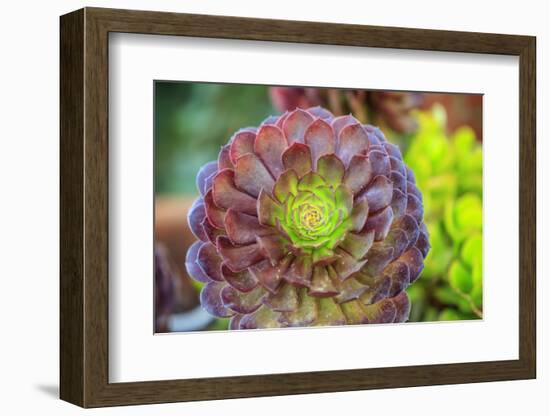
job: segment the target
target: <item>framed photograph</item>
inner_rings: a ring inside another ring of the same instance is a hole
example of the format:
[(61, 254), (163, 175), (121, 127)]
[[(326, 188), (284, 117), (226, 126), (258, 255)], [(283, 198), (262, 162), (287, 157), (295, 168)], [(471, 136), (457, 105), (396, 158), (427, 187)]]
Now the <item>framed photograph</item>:
[(85, 407), (92, 407), (525, 379), (536, 378), (535, 288), (536, 208), (535, 173), (535, 37), (91, 8), (61, 16), (61, 265), (60, 346), (61, 399)]

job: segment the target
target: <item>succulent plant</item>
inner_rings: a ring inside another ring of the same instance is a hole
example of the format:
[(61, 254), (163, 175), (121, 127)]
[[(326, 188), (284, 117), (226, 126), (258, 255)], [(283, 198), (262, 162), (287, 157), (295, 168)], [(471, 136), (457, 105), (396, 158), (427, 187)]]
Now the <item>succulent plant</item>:
[(204, 284), (200, 296), (203, 307), (211, 314), (220, 317), (230, 317), (229, 328), (236, 329), (405, 322), (409, 317), (410, 303), (404, 289), (417, 279), (423, 268), (423, 262), (429, 250), (428, 235), (423, 220), (423, 202), (412, 172), (404, 163), (399, 148), (387, 141), (379, 128), (362, 124), (351, 115), (336, 117), (320, 106), (305, 110), (299, 109), (266, 119), (258, 128), (247, 128), (237, 131), (220, 151), (218, 159), (203, 166), (197, 174), (197, 185), (200, 195), (188, 214), (189, 227), (198, 239), (188, 250), (186, 264), (189, 275)]
[(271, 87), (270, 91), (272, 100), (276, 108), (283, 111), (309, 107), (319, 105), (328, 107), (335, 115), (342, 115), (351, 112), (360, 122), (373, 122), (386, 130), (390, 130), (398, 134), (411, 134), (417, 130), (417, 122), (412, 111), (421, 107), (425, 94), (412, 92), (355, 90), (324, 88), (282, 87)]
[(418, 113), (419, 129), (412, 139), (404, 160), (414, 169), (417, 182), (423, 191), (426, 223), (430, 234), (430, 242), (433, 248), (425, 260), (425, 269), (419, 282), (407, 290), (413, 301), (412, 321), (440, 320), (473, 319), (482, 317), (482, 149), (473, 129), (463, 126), (453, 131), (451, 135), (447, 135), (447, 120), (445, 108), (435, 104), (430, 110)]

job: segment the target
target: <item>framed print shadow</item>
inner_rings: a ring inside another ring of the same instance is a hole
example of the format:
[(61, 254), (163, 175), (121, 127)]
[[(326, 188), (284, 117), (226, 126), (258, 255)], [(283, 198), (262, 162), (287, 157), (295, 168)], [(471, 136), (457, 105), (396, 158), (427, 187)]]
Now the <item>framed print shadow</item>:
[(90, 8), (61, 16), (60, 328), (60, 398), (83, 407), (93, 407), (526, 379), (536, 378), (536, 257), (535, 37), (522, 36)]

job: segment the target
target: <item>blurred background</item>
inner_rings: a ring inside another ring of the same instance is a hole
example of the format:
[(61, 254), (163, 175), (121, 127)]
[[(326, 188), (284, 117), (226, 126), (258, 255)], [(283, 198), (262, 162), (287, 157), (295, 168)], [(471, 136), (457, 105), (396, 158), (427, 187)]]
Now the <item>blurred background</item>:
[(155, 312), (156, 332), (173, 332), (227, 329), (227, 320), (211, 317), (199, 305), (200, 284), (187, 277), (185, 266), (186, 251), (195, 239), (187, 225), (187, 212), (198, 193), (195, 184), (196, 173), (203, 164), (217, 158), (220, 147), (240, 128), (258, 125), (270, 115), (277, 115), (287, 110), (321, 105), (331, 110), (335, 115), (352, 114), (362, 122), (376, 125), (382, 129), (388, 140), (400, 146), (406, 162), (414, 171), (418, 185), (424, 196), (425, 220), (429, 230), (432, 248), (425, 262), (425, 268), (419, 279), (407, 290), (412, 302), (410, 322), (478, 319), (482, 317), (482, 96), (475, 94), (452, 94), (286, 87), (272, 87), (253, 85), (170, 82), (155, 82)]

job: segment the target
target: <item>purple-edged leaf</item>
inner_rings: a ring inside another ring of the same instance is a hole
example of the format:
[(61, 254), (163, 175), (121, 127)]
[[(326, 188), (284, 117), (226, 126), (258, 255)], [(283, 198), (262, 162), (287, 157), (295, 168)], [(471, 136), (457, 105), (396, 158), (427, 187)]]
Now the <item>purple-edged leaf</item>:
[(314, 168), (316, 167), (317, 161), (321, 156), (328, 154), (333, 154), (335, 151), (335, 143), (336, 141), (334, 132), (331, 126), (325, 121), (321, 119), (317, 119), (313, 123), (309, 125), (304, 134), (304, 143), (310, 147)]
[[(371, 144), (369, 147), (369, 150), (368, 155), (369, 155), (373, 152), (380, 152), (388, 157), (387, 153), (385, 150), (384, 146), (380, 144), (380, 145)], [(388, 160), (388, 169), (392, 168), (391, 167), (389, 163), (389, 158)]]
[(355, 259), (359, 260), (363, 259), (366, 254), (372, 245), (374, 241), (374, 231), (365, 231), (367, 232), (357, 233), (349, 232), (339, 246), (354, 257)]
[(395, 304), (391, 300), (387, 299), (382, 299), (382, 300), (374, 304), (364, 306), (365, 314), (370, 324), (393, 323), (396, 316), (397, 310)]
[(276, 293), (270, 294), (263, 299), (263, 303), (269, 307), (273, 310), (279, 312), (288, 312), (295, 311), (298, 307), (299, 303), (296, 288), (290, 284), (286, 283), (281, 286)]
[(392, 246), (394, 249), (394, 254), (393, 252), (394, 259), (398, 257), (407, 249), (409, 245), (409, 241), (405, 232), (398, 228), (392, 228), (388, 234), (385, 240), (384, 240), (386, 244)]
[(240, 329), (240, 322), (243, 317), (243, 315), (237, 314), (232, 317), (231, 318), (230, 320), (228, 329), (231, 330), (236, 330)]
[(418, 238), (419, 234), (419, 228), (416, 221), (412, 216), (406, 214), (402, 217), (397, 219), (392, 225), (392, 229), (400, 229), (406, 234), (408, 242), (407, 248), (409, 248), (415, 244)]
[(391, 286), (391, 278), (388, 276), (383, 276), (379, 279), (375, 279), (368, 277), (361, 282), (369, 286), (369, 288), (360, 296), (360, 301), (365, 305), (373, 304), (387, 297), (389, 293)]
[(229, 209), (226, 214), (225, 219), (225, 228), (229, 237), (234, 244), (248, 244), (256, 242), (256, 237), (266, 235), (274, 231), (264, 226), (260, 225), (257, 217)]
[(336, 302), (340, 304), (351, 300), (358, 299), (364, 293), (368, 290), (368, 286), (362, 284), (353, 277), (346, 280), (341, 284), (340, 293), (334, 298)]
[(426, 257), (429, 251), (431, 246), (430, 245), (428, 237), (428, 233), (425, 224), (423, 223), (417, 240), (415, 244), (415, 245), (419, 250), (422, 254), (424, 258)]
[(375, 241), (380, 241), (386, 238), (393, 220), (393, 212), (390, 205), (383, 210), (369, 216), (366, 222), (365, 226), (365, 230), (375, 230)]
[(373, 177), (371, 163), (367, 156), (361, 155), (354, 155), (351, 159), (343, 181), (344, 184), (351, 190), (353, 194), (357, 194), (370, 182)]
[(345, 166), (348, 166), (351, 159), (354, 155), (365, 155), (369, 147), (369, 140), (366, 131), (360, 123), (356, 123), (347, 126), (342, 129), (339, 135), (339, 140), (337, 153)]
[(380, 210), (386, 207), (391, 203), (393, 196), (393, 186), (391, 181), (387, 177), (383, 176), (376, 176), (365, 192), (360, 195), (360, 198), (365, 198), (368, 200), (369, 208), (371, 212), (375, 212)]
[(343, 115), (345, 116), (340, 116), (335, 118), (332, 122), (331, 125), (335, 133), (336, 137), (339, 137), (339, 135), (342, 129), (348, 125), (355, 124), (359, 123), (359, 122), (356, 118), (351, 115)]
[(286, 270), (291, 259), (287, 260), (284, 260), (280, 263), (274, 266), (270, 264), (269, 260), (264, 260), (250, 267), (249, 271), (264, 288), (273, 293), (275, 293), (281, 283), (282, 275)]
[(226, 213), (226, 211), (218, 207), (214, 201), (212, 188), (206, 194), (204, 198), (205, 207), (206, 215), (211, 225), (223, 231), (225, 225), (224, 224), (224, 220)]
[(260, 308), (253, 313), (245, 316), (241, 319), (240, 324), (240, 329), (277, 328), (281, 326), (278, 320), (281, 313), (273, 311), (269, 308), (265, 306), (261, 306)]
[(312, 280), (309, 289), (309, 296), (318, 297), (322, 297), (333, 296), (337, 294), (338, 290), (329, 275), (326, 267), (320, 266), (316, 266), (313, 270)]
[(307, 289), (298, 289), (299, 307), (294, 311), (280, 314), (279, 320), (284, 326), (295, 327), (302, 327), (311, 325), (317, 319), (317, 306), (314, 298), (307, 295)]
[(384, 269), (383, 273), (390, 277), (392, 284), (390, 290), (389, 295), (393, 297), (400, 293), (407, 288), (410, 282), (410, 275), (409, 268), (406, 263), (399, 261), (395, 261)]
[(301, 109), (297, 109), (289, 113), (288, 117), (284, 121), (282, 129), (287, 139), (289, 144), (296, 142), (303, 142), (304, 134), (307, 128), (314, 120), (312, 115)]
[(222, 275), (225, 281), (231, 286), (241, 292), (249, 292), (258, 286), (258, 281), (248, 270), (244, 270), (236, 273), (232, 271), (226, 266), (222, 264)]
[(220, 171), (226, 169), (232, 169), (234, 166), (231, 160), (230, 155), (230, 144), (223, 146), (220, 151), (218, 157), (218, 171)]
[(213, 174), (206, 178), (204, 185), (205, 193), (206, 193), (212, 190), (213, 182), (214, 177), (217, 175), (217, 171), (213, 173)]
[(407, 211), (406, 209), (407, 214), (411, 215), (418, 223), (422, 223), (423, 212), (423, 208), (422, 204), (418, 198), (412, 194), (409, 194), (407, 198)]
[(233, 137), (230, 146), (230, 158), (234, 165), (240, 157), (246, 154), (253, 153), (254, 149), (255, 133), (248, 131), (244, 130), (236, 133)]
[(408, 265), (410, 273), (410, 283), (413, 283), (419, 276), (424, 267), (422, 254), (416, 247), (412, 247), (400, 256), (399, 260), (406, 263)]
[(390, 174), (390, 178), (393, 183), (393, 187), (400, 190), (405, 193), (406, 191), (407, 193), (407, 184), (406, 177), (404, 176), (400, 173), (396, 171), (391, 171)]
[(369, 127), (373, 127), (367, 125), (366, 127), (367, 129), (370, 146), (371, 150), (374, 146), (378, 147), (379, 145), (381, 148), (381, 143), (374, 133), (373, 133), (369, 131)]
[(344, 185), (339, 185), (335, 190), (335, 203), (338, 208), (344, 208), (347, 214), (351, 213), (353, 208), (353, 195), (351, 191)]
[(258, 236), (256, 239), (257, 243), (262, 254), (270, 260), (271, 264), (275, 265), (277, 263), (284, 257), (288, 254), (289, 250), (288, 248), (289, 244), (288, 240), (284, 236), (277, 234), (272, 234), (270, 235)]
[(214, 173), (217, 172), (218, 167), (218, 163), (215, 161), (211, 161), (202, 166), (197, 174), (196, 180), (196, 184), (197, 188), (202, 196), (204, 196), (208, 190), (211, 185), (211, 178)]
[(204, 283), (208, 283), (212, 281), (212, 280), (203, 270), (198, 263), (198, 253), (200, 248), (204, 243), (200, 241), (195, 241), (188, 249), (186, 255), (186, 268), (187, 272), (191, 278), (197, 281)]
[(374, 243), (371, 248), (367, 254), (367, 263), (361, 271), (365, 273), (370, 276), (376, 276), (390, 263), (393, 258), (393, 251), (394, 251), (392, 247), (385, 246), (383, 242), (378, 243)]
[(282, 155), (283, 165), (285, 169), (292, 169), (297, 173), (300, 178), (312, 170), (312, 163), (310, 149), (307, 145), (300, 143), (293, 143)]
[(257, 203), (257, 212), (259, 223), (266, 226), (276, 226), (278, 219), (283, 217), (283, 207), (276, 201), (266, 192), (261, 191)]
[(287, 170), (281, 174), (277, 180), (273, 189), (273, 195), (280, 203), (284, 203), (290, 195), (296, 196), (298, 192), (298, 183), (299, 179), (298, 176), (294, 170)]
[(238, 190), (234, 182), (234, 170), (227, 169), (219, 172), (215, 177), (213, 183), (213, 199), (216, 205), (219, 207), (227, 209), (231, 208), (237, 211), (244, 212), (252, 215), (256, 215), (256, 206), (257, 200), (249, 195)]
[(226, 235), (225, 230), (220, 229), (213, 226), (208, 218), (205, 218), (201, 225), (208, 239), (212, 244), (216, 244), (217, 240), (217, 238), (221, 235)]
[(346, 319), (343, 313), (341, 307), (333, 300), (335, 299), (328, 297), (330, 298), (317, 298), (317, 318), (315, 322), (315, 326), (331, 326), (342, 325), (346, 324)]
[(392, 198), (391, 205), (395, 218), (401, 217), (405, 214), (407, 205), (407, 195), (398, 189), (393, 189), (393, 194)]
[(257, 197), (262, 189), (267, 192), (271, 193), (275, 182), (265, 166), (259, 158), (255, 154), (249, 153), (237, 159), (235, 170), (235, 185), (240, 189), (255, 197)]
[(271, 116), (273, 115), (269, 116), (261, 122), (261, 125), (275, 125), (279, 118), (278, 116)]
[(406, 179), (407, 173), (405, 165), (402, 160), (397, 158), (393, 156), (390, 156), (390, 160), (391, 170), (399, 172), (402, 176), (403, 175)]
[(356, 200), (350, 216), (351, 224), (350, 231), (359, 232), (364, 228), (369, 212), (369, 207), (368, 202), (366, 198), (362, 199)]
[(415, 195), (421, 202), (423, 199), (423, 198), (422, 194), (418, 188), (413, 182), (407, 181), (407, 194), (411, 194)]
[(364, 126), (369, 134), (369, 140), (371, 144), (382, 145), (386, 140), (381, 130), (377, 127), (370, 125), (366, 125)]
[(311, 282), (312, 274), (312, 257), (310, 256), (303, 255), (295, 258), (283, 275), (284, 279), (288, 282), (302, 287), (309, 287)]
[(319, 106), (314, 106), (316, 107), (311, 107), (306, 110), (309, 113), (315, 117), (321, 118), (322, 119), (330, 119), (334, 117), (334, 115), (329, 111)]
[(406, 166), (407, 173), (406, 177), (408, 182), (416, 183), (416, 181), (415, 176), (413, 172), (410, 168), (411, 167)]
[(389, 158), (386, 154), (380, 151), (375, 150), (371, 150), (368, 155), (372, 168), (373, 176), (390, 176), (391, 167), (390, 163)]
[(223, 236), (219, 236), (217, 242), (217, 248), (223, 258), (224, 263), (234, 272), (238, 272), (243, 270), (262, 260), (263, 257), (259, 249), (258, 244), (254, 243), (254, 244), (238, 246), (233, 244), (229, 238)]
[(208, 242), (209, 243), (203, 243), (199, 249), (197, 255), (197, 262), (198, 264), (205, 274), (213, 280), (219, 281), (223, 281), (223, 278), (221, 274), (221, 270), (222, 260), (216, 249), (214, 245)]
[[(361, 194), (360, 198), (366, 198), (368, 202), (370, 211), (375, 212), (380, 210), (390, 204), (393, 198), (393, 189), (391, 181), (384, 176), (377, 176), (367, 190), (367, 191)], [(387, 214), (387, 209), (383, 211)]]
[(340, 304), (340, 306), (346, 318), (346, 323), (349, 325), (367, 324), (368, 320), (366, 316), (363, 308), (364, 308), (361, 302), (357, 300), (353, 300), (348, 302)]
[(284, 111), (286, 112), (284, 113), (280, 116), (279, 117), (276, 123), (276, 126), (280, 129), (282, 129), (284, 122), (289, 115), (290, 114), (288, 111)]
[(385, 148), (388, 155), (392, 156), (400, 160), (402, 160), (402, 156), (400, 151), (399, 148), (395, 145), (388, 142), (384, 142), (383, 145)]
[(262, 160), (275, 179), (283, 172), (282, 155), (288, 144), (282, 132), (278, 127), (271, 125), (264, 125), (259, 130), (254, 145), (254, 151)]
[(395, 297), (391, 299), (396, 307), (396, 315), (394, 319), (394, 323), (401, 323), (406, 322), (409, 318), (411, 308), (411, 304), (406, 292), (402, 292)]
[(219, 317), (229, 317), (235, 314), (234, 312), (225, 307), (221, 298), (221, 292), (226, 285), (225, 283), (215, 282), (210, 282), (202, 288), (200, 295), (200, 300), (201, 304), (206, 311), (210, 314)]
[(326, 183), (334, 188), (335, 188), (341, 184), (344, 177), (345, 172), (345, 168), (343, 163), (336, 155), (332, 154), (322, 156), (317, 163), (317, 173), (322, 177), (323, 177)]
[(381, 144), (385, 143), (386, 141), (386, 139), (381, 129), (377, 127), (373, 127), (373, 132), (378, 139)]
[(264, 289), (259, 286), (249, 292), (243, 293), (231, 286), (226, 286), (222, 290), (220, 295), (224, 306), (240, 314), (250, 314), (257, 310), (262, 304), (262, 299), (265, 295)]
[(355, 273), (362, 269), (365, 264), (366, 264), (367, 260), (363, 260), (359, 261), (345, 251), (339, 248), (334, 251), (339, 257), (332, 265), (340, 281), (343, 281), (348, 278)]
[(203, 241), (207, 241), (208, 237), (205, 232), (202, 226), (202, 222), (205, 220), (206, 216), (205, 206), (204, 202), (202, 198), (197, 198), (194, 202), (188, 213), (188, 223), (191, 230), (194, 235), (199, 239)]

